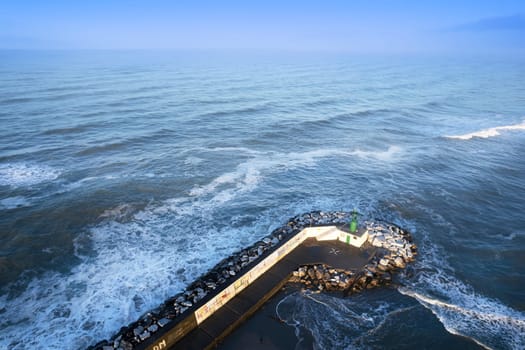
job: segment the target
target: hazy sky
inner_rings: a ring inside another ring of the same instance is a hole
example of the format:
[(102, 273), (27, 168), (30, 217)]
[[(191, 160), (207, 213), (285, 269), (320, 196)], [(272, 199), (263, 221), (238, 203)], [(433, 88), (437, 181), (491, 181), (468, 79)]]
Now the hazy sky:
[(3, 0), (0, 9), (0, 48), (106, 48), (110, 49), (131, 48), (184, 48), (216, 49), (231, 48), (341, 51), (354, 52), (486, 52), (525, 53), (525, 0), (458, 1), (397, 1), (393, 0), (339, 1), (272, 1), (208, 1), (152, 0), (148, 1), (92, 0), (81, 1), (67, 0)]

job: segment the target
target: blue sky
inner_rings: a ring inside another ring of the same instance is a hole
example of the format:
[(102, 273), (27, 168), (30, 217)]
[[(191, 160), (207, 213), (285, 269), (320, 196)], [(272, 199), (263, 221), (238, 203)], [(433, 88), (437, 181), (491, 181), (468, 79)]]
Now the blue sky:
[(198, 1), (172, 0), (130, 1), (92, 0), (88, 1), (28, 0), (3, 0), (0, 9), (0, 48), (49, 49), (55, 48), (118, 49), (138, 48), (203, 49), (260, 49), (334, 51), (366, 53), (385, 52), (395, 53), (414, 52), (503, 52), (508, 53), (525, 52), (525, 0), (473, 1), (397, 1), (393, 0), (345, 1)]

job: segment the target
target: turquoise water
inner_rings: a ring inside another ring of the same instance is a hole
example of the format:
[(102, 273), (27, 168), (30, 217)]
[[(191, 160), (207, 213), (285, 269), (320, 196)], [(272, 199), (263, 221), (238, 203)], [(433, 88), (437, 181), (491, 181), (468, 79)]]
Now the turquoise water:
[(458, 348), (466, 336), (473, 348), (518, 349), (525, 347), (525, 275), (523, 271), (525, 242), (525, 63), (523, 58), (386, 57), (305, 54), (117, 51), (2, 51), (0, 59), (0, 346), (12, 349), (83, 348), (111, 335), (185, 286), (229, 254), (259, 239), (294, 215), (311, 210), (358, 210), (367, 216), (384, 218), (412, 231), (421, 253), (412, 273), (401, 278), (402, 286), (382, 297), (362, 295), (359, 300), (317, 295), (315, 301), (300, 294), (290, 295), (279, 312), (283, 318), (298, 318), (302, 327), (312, 334), (316, 348), (387, 348), (400, 332), (406, 336), (404, 345), (415, 348), (430, 347), (439, 339)]

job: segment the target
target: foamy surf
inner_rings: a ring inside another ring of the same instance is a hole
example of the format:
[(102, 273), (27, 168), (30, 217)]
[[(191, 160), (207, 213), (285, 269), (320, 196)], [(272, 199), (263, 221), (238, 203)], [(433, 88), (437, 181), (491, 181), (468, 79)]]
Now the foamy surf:
[[(6, 295), (0, 296), (0, 308), (2, 315), (0, 322), (0, 348), (20, 350), (25, 349), (62, 348), (83, 349), (101, 339), (110, 337), (123, 325), (127, 324), (158, 305), (169, 296), (175, 294), (221, 259), (242, 246), (241, 240), (250, 240), (251, 230), (247, 227), (215, 229), (212, 222), (196, 215), (181, 215), (167, 208), (161, 216), (154, 212), (156, 208), (148, 208), (134, 215), (131, 220), (124, 223), (116, 222), (129, 206), (123, 205), (105, 212), (104, 217), (113, 219), (94, 227), (87, 233), (96, 256), (77, 255), (82, 261), (68, 273), (49, 273), (33, 280), (21, 294), (13, 298)], [(188, 208), (191, 203), (181, 204)], [(31, 334), (29, 338), (20, 335)]]
[(473, 138), (487, 138), (496, 136), (500, 135), (501, 132), (506, 131), (521, 131), (525, 130), (525, 121), (521, 122), (523, 123), (511, 125), (495, 127), (481, 130), (466, 134), (460, 135), (450, 136), (446, 136), (447, 138), (465, 140), (469, 140)]
[[(274, 173), (281, 172), (300, 167), (306, 167), (315, 166), (321, 160), (333, 157), (357, 157), (362, 159), (386, 162), (391, 161), (395, 161), (402, 150), (400, 146), (389, 146), (388, 150), (367, 150), (321, 149), (303, 152), (295, 152), (285, 153), (273, 152), (263, 153), (243, 148), (235, 151), (241, 151), (253, 156), (253, 157), (238, 165), (234, 171), (222, 174), (207, 184), (193, 187), (188, 194), (193, 197), (200, 197), (215, 192), (226, 185), (234, 185), (233, 189), (224, 189), (214, 196), (213, 200), (216, 202), (224, 202), (230, 200), (235, 197), (235, 193), (242, 193), (251, 191), (268, 175)], [(210, 151), (217, 151), (215, 148)]]
[(6, 164), (0, 164), (0, 186), (9, 186), (13, 187), (30, 186), (54, 180), (60, 175), (60, 171), (51, 167), (45, 165), (18, 163), (10, 163)]
[(504, 305), (497, 301), (477, 294), (461, 282), (452, 278), (445, 279), (441, 277), (435, 277), (427, 280), (428, 291), (418, 291), (412, 287), (399, 287), (399, 292), (415, 299), (437, 317), (449, 333), (466, 337), (488, 349), (523, 349), (525, 345), (525, 315)]
[(326, 294), (316, 294), (307, 291), (292, 293), (281, 300), (276, 307), (276, 315), (287, 324), (295, 328), (295, 333), (299, 341), (297, 348), (301, 348), (301, 341), (308, 333), (304, 333), (305, 329), (313, 338), (313, 349), (353, 349), (374, 348), (371, 344), (376, 337), (380, 336), (382, 327), (396, 317), (403, 317), (402, 314), (413, 310), (413, 305), (403, 304), (395, 304), (388, 301), (364, 295), (359, 295), (344, 299), (339, 296)]
[[(16, 350), (54, 348), (83, 349), (101, 339), (109, 338), (121, 327), (135, 320), (142, 314), (156, 307), (168, 297), (180, 292), (184, 287), (225, 257), (266, 234), (274, 226), (292, 215), (310, 210), (317, 207), (329, 208), (341, 208), (341, 203), (323, 202), (316, 198), (314, 202), (296, 204), (294, 212), (287, 212), (287, 205), (272, 208), (256, 218), (244, 218), (232, 217), (230, 223), (218, 228), (212, 219), (214, 211), (223, 207), (207, 201), (192, 201), (184, 196), (151, 205), (133, 214), (133, 205), (125, 203), (109, 209), (100, 215), (101, 222), (81, 235), (88, 237), (95, 255), (76, 254), (81, 261), (67, 273), (48, 273), (31, 281), (25, 291), (13, 297), (6, 295), (0, 296), (0, 309), (2, 313), (0, 320), (0, 348)], [(81, 237), (76, 243), (78, 251), (83, 251), (82, 243), (87, 237)], [(21, 334), (32, 334), (30, 338), (21, 339)]]

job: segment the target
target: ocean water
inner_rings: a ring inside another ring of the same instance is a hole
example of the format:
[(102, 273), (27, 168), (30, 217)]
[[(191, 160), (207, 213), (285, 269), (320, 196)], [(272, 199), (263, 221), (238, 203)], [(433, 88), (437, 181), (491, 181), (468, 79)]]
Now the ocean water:
[(419, 257), (410, 272), (400, 277), (400, 286), (344, 299), (328, 295), (289, 294), (276, 308), (281, 317), (311, 335), (315, 348), (461, 348), (524, 349), (525, 340), (525, 58), (509, 57), (368, 56), (242, 52), (98, 51), (0, 51), (0, 349), (82, 349), (112, 334), (184, 287), (229, 254), (260, 239), (294, 215), (312, 210), (358, 210), (366, 216), (386, 219), (410, 230), (419, 246)]

